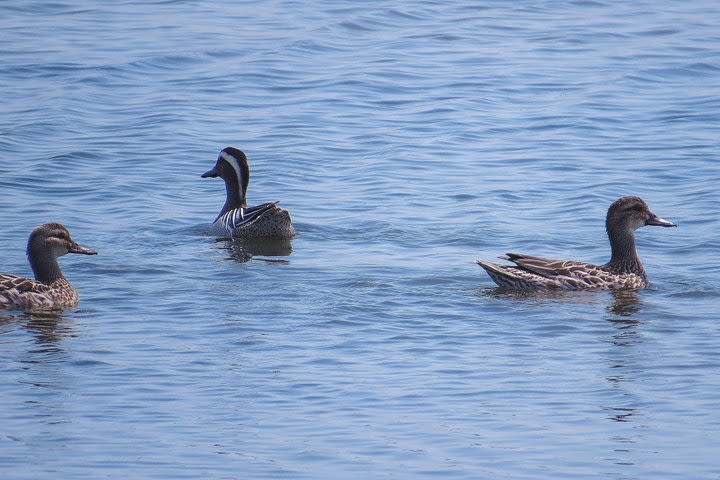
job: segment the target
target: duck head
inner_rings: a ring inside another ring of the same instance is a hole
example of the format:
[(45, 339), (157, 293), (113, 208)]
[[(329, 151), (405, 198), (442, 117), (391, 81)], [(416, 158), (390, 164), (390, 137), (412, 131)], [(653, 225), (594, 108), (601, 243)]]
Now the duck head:
[(606, 222), (606, 228), (609, 233), (617, 230), (631, 232), (644, 226), (676, 227), (676, 224), (667, 220), (663, 219), (651, 212), (645, 201), (638, 197), (634, 196), (624, 196), (617, 200), (609, 207)]
[(226, 203), (221, 214), (232, 209), (243, 207), (247, 207), (246, 198), (246, 194), (249, 181), (249, 169), (246, 155), (241, 151), (233, 147), (227, 147), (221, 151), (214, 167), (200, 176), (203, 178), (212, 178), (219, 177), (223, 179), (226, 186), (227, 196)]
[(58, 257), (63, 256), (69, 253), (89, 255), (97, 255), (96, 251), (81, 246), (73, 240), (67, 228), (60, 223), (47, 223), (37, 227), (32, 231), (27, 244), (27, 254), (36, 279), (44, 283), (50, 283), (56, 279), (63, 277), (57, 262)]
[(96, 251), (83, 247), (73, 240), (67, 228), (61, 224), (57, 223), (49, 223), (38, 226), (34, 229), (29, 237), (27, 249), (27, 254), (30, 255), (40, 251), (49, 252), (56, 258), (71, 253), (90, 255), (96, 255)]

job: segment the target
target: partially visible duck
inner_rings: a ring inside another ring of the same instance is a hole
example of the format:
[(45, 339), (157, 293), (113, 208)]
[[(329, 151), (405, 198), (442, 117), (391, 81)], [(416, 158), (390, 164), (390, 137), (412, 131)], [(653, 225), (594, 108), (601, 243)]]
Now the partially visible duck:
[(499, 286), (523, 290), (552, 289), (580, 290), (597, 288), (630, 289), (646, 288), (650, 283), (635, 248), (635, 230), (644, 226), (676, 227), (678, 225), (654, 215), (643, 200), (635, 196), (625, 196), (614, 202), (609, 208), (606, 220), (606, 227), (611, 247), (611, 260), (603, 266), (574, 261), (552, 260), (522, 254), (508, 253), (504, 259), (514, 262), (514, 266), (500, 265), (479, 260), (476, 261)]
[(220, 177), (224, 180), (226, 188), (226, 202), (207, 234), (220, 237), (249, 238), (290, 238), (296, 235), (296, 231), (292, 224), (290, 214), (285, 210), (277, 206), (277, 202), (266, 203), (251, 207), (247, 206), (246, 197), (249, 180), (249, 169), (246, 155), (241, 151), (232, 147), (227, 147), (221, 151), (216, 163), (212, 169), (201, 175), (202, 178), (215, 177)]
[(58, 263), (57, 258), (68, 253), (95, 255), (97, 252), (78, 245), (71, 237), (66, 227), (58, 223), (49, 223), (38, 226), (31, 232), (27, 246), (28, 259), (34, 273), (35, 280), (8, 274), (0, 274), (0, 306), (24, 309), (62, 309), (74, 307), (79, 301), (79, 296), (76, 290), (64, 277)]

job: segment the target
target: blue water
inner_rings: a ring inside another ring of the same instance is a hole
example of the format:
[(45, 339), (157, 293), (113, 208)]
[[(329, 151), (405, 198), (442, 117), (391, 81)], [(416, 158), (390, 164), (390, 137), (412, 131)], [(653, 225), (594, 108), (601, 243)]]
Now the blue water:
[[(714, 1), (397, 2), (285, 1), (0, 2), (0, 272), (31, 275), (24, 253), (28, 233), (36, 224), (60, 220), (80, 243), (100, 251), (97, 257), (65, 256), (60, 262), (83, 299), (78, 310), (55, 315), (0, 312), (0, 471), (4, 479), (71, 478), (176, 478), (720, 479), (720, 279), (720, 193), (720, 4)], [(642, 196), (657, 214), (679, 224), (677, 229), (644, 228), (638, 232), (638, 248), (654, 287), (635, 293), (511, 294), (497, 290), (473, 260), (512, 251), (601, 263), (609, 258), (603, 220), (609, 203), (627, 193)], [(254, 256), (203, 234), (225, 201), (222, 181), (199, 177), (228, 145), (244, 149), (251, 161), (250, 204), (280, 200), (300, 231), (288, 256)]]

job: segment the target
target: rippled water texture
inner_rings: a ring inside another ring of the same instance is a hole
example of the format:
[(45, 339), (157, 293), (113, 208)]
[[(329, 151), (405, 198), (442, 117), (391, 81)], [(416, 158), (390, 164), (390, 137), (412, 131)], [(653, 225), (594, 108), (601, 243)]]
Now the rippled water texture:
[[(1, 272), (31, 275), (23, 252), (29, 231), (40, 222), (59, 221), (99, 256), (62, 258), (64, 272), (81, 293), (80, 309), (59, 315), (0, 312), (0, 470), (3, 478), (177, 478), (720, 479), (719, 229), (720, 131), (720, 7), (716, 1), (393, 2), (19, 2), (0, 2), (0, 218)], [(600, 263), (609, 257), (603, 219), (609, 203), (624, 194), (640, 195), (658, 215), (678, 223), (678, 229), (645, 228), (638, 232), (638, 248), (654, 287), (635, 293), (513, 294), (497, 290), (473, 260), (513, 251)], [(286, 256), (270, 256), (203, 235), (225, 199), (221, 180), (199, 178), (228, 145), (244, 149), (251, 161), (250, 204), (281, 200), (299, 232)]]

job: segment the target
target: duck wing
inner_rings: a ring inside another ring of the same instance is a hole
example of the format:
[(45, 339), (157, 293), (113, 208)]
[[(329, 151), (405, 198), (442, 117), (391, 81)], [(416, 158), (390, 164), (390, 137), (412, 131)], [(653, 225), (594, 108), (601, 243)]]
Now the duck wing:
[(646, 286), (646, 281), (640, 276), (632, 272), (622, 273), (614, 273), (600, 266), (588, 263), (575, 261), (547, 259), (523, 254), (509, 253), (502, 257), (516, 264), (511, 266), (495, 264), (478, 260), (476, 263), (483, 267), (490, 276), (498, 285), (515, 289), (555, 289), (582, 290), (598, 288), (630, 288), (634, 289)]
[(38, 294), (43, 294), (53, 289), (50, 286), (28, 278), (7, 274), (0, 274), (0, 305), (22, 305), (27, 298), (33, 297)]
[(246, 225), (254, 221), (266, 212), (273, 209), (278, 202), (271, 202), (251, 207), (242, 207), (231, 210), (220, 216), (214, 223), (216, 225), (220, 224), (226, 231), (231, 232), (239, 227)]
[(21, 294), (30, 292), (35, 293), (41, 293), (50, 289), (51, 287), (42, 283), (28, 278), (7, 274), (0, 274), (0, 292), (3, 292), (11, 290), (15, 290), (16, 292)]
[(547, 259), (523, 254), (509, 253), (501, 258), (512, 261), (515, 265), (510, 266), (481, 261), (476, 261), (490, 276), (498, 285), (509, 288), (530, 290), (539, 289), (557, 289), (580, 290), (596, 288), (609, 287), (614, 280), (610, 273), (595, 265), (583, 262)]
[(583, 262), (563, 260), (546, 259), (539, 257), (521, 254), (511, 253), (507, 253), (505, 259), (512, 261), (520, 268), (527, 271), (547, 278), (560, 277), (582, 278), (588, 275), (597, 275), (601, 270), (599, 266)]
[(623, 288), (637, 288), (642, 279), (633, 273), (621, 274), (613, 274), (601, 266), (584, 262), (564, 260), (555, 260), (521, 254), (508, 253), (505, 258), (515, 263), (517, 269), (543, 278), (562, 288), (575, 289), (585, 289), (614, 287)]

